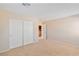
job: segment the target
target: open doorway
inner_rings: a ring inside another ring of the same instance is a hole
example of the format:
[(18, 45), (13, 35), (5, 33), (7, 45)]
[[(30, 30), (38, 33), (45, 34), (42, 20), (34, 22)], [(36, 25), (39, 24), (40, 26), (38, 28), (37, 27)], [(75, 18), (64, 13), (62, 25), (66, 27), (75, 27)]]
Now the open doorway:
[(38, 27), (39, 33), (39, 37), (43, 36), (42, 35), (42, 26), (40, 24)]
[(46, 30), (46, 24), (40, 24), (42, 25), (38, 25), (38, 38), (41, 39), (47, 40), (46, 39), (46, 33), (47, 35)]

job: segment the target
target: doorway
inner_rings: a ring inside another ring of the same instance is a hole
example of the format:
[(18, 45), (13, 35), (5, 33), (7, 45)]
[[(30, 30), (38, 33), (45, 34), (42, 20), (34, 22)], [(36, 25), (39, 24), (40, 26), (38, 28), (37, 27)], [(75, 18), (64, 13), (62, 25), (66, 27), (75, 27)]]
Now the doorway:
[(46, 40), (47, 38), (47, 28), (46, 24), (40, 24), (42, 25), (38, 25), (38, 37), (39, 39), (43, 39)]

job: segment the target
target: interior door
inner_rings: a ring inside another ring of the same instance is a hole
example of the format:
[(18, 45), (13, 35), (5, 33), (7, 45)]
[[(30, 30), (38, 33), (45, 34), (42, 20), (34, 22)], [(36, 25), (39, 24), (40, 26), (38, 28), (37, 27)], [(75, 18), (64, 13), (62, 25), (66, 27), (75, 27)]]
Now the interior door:
[(10, 38), (9, 36), (9, 42), (10, 48), (14, 48), (24, 45), (29, 44), (34, 42), (33, 39), (33, 23), (28, 21), (14, 20), (10, 20), (9, 25), (9, 34)]
[(9, 42), (10, 48), (14, 48), (17, 47), (17, 22), (14, 20), (10, 20), (9, 24), (10, 22), (9, 27), (10, 25), (9, 29), (10, 37), (9, 35), (10, 39)]
[(21, 46), (22, 46), (22, 21), (20, 20), (10, 20), (9, 25), (9, 44), (10, 48), (15, 48)]
[(43, 39), (46, 40), (47, 40), (47, 25), (45, 23), (43, 26)]
[(24, 21), (24, 45), (31, 43), (33, 43), (34, 39), (33, 41), (33, 23), (29, 21)]
[(23, 21), (22, 20), (18, 20), (17, 23), (17, 38), (18, 44), (17, 42), (18, 45), (17, 46), (19, 47), (23, 45)]

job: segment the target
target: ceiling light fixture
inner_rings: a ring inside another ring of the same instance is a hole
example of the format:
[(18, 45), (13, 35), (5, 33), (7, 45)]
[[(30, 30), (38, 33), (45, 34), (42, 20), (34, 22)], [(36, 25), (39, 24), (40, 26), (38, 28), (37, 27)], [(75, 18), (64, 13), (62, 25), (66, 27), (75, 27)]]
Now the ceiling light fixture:
[(31, 4), (29, 3), (22, 3), (23, 6), (31, 6)]

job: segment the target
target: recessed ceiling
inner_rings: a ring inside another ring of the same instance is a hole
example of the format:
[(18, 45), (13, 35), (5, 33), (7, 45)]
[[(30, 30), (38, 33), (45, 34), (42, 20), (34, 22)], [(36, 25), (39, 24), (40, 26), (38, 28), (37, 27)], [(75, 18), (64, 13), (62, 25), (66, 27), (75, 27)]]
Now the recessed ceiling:
[(66, 3), (29, 3), (32, 5), (28, 6), (29, 5), (23, 6), (22, 3), (4, 3), (2, 4), (1, 2), (0, 7), (1, 8), (2, 8), (9, 11), (17, 14), (18, 15), (23, 15), (35, 17), (40, 19), (44, 20), (48, 19), (46, 20), (50, 19), (48, 20), (53, 19), (55, 19), (69, 16), (79, 14), (79, 4), (77, 3), (68, 3), (70, 4)]

